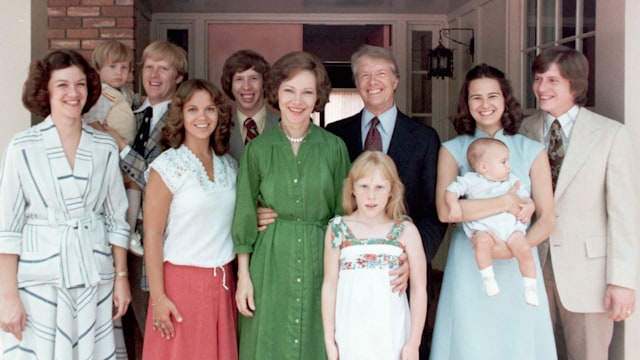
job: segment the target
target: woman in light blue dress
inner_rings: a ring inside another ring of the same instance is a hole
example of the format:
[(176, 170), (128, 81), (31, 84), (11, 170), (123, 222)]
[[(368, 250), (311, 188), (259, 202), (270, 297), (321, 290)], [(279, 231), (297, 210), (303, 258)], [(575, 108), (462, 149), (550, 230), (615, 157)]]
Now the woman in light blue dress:
[(521, 121), (520, 106), (512, 94), (511, 88), (503, 73), (483, 63), (469, 71), (462, 86), (454, 125), (459, 136), (442, 144), (439, 157), (436, 197), (439, 216), (443, 222), (456, 223), (475, 220), (504, 211), (509, 211), (525, 222), (532, 218), (533, 208), (521, 205), (515, 189), (500, 197), (476, 200), (461, 200), (463, 212), (460, 218), (452, 218), (444, 200), (446, 187), (458, 177), (472, 170), (466, 158), (468, 146), (478, 137), (491, 137), (501, 140), (509, 147), (512, 172), (530, 192), (535, 206), (535, 218), (527, 232), (526, 237), (531, 246), (536, 264), (538, 295), (541, 301), (537, 307), (526, 304), (523, 298), (522, 283), (517, 261), (504, 242), (496, 239), (493, 253), (496, 281), (504, 285), (499, 295), (490, 297), (485, 294), (473, 251), (473, 240), (466, 236), (461, 226), (457, 226), (453, 232), (438, 306), (430, 359), (437, 360), (449, 359), (542, 360), (557, 359), (548, 304), (536, 246), (547, 239), (554, 229), (555, 213), (548, 158), (543, 145), (516, 134)]

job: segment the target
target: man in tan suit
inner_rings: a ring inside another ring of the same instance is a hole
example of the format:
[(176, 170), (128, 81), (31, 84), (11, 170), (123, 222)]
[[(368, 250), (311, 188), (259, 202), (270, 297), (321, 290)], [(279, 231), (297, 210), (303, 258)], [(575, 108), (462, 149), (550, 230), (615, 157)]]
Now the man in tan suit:
[[(556, 332), (559, 357), (578, 360), (607, 359), (613, 332), (613, 322), (626, 320), (634, 310), (638, 251), (636, 223), (638, 222), (634, 184), (636, 180), (631, 140), (624, 125), (584, 109), (588, 84), (588, 61), (579, 51), (562, 46), (546, 49), (536, 57), (532, 66), (534, 77), (533, 87), (541, 112), (525, 119), (521, 129), (522, 134), (546, 144), (552, 168), (557, 219), (555, 231), (549, 239), (538, 247), (549, 300), (552, 319), (558, 330), (561, 324), (563, 334)], [(566, 350), (562, 344), (562, 334), (566, 343)]]

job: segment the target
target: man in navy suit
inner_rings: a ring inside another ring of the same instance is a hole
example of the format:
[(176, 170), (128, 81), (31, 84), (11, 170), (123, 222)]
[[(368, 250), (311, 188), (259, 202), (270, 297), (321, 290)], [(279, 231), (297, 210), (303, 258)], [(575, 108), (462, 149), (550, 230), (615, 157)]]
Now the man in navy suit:
[[(381, 142), (381, 150), (393, 159), (397, 167), (400, 178), (405, 186), (405, 195), (408, 214), (419, 229), (428, 261), (430, 263), (438, 249), (446, 230), (446, 224), (441, 223), (438, 219), (435, 203), (435, 195), (437, 160), (440, 143), (439, 136), (433, 128), (410, 118), (398, 110), (394, 100), (394, 94), (399, 82), (398, 66), (392, 55), (386, 48), (364, 45), (351, 56), (351, 66), (356, 86), (364, 102), (365, 108), (354, 116), (329, 124), (326, 129), (342, 138), (346, 145), (352, 161), (363, 152), (374, 117)], [(425, 325), (421, 349), (421, 359), (427, 359), (429, 334)], [(428, 269), (429, 293), (433, 297), (431, 269), (430, 265)]]

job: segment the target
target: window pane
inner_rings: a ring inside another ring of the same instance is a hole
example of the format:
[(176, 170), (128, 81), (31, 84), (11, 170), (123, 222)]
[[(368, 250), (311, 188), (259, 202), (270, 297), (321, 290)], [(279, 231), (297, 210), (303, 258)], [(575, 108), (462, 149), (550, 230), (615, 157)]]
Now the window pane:
[(583, 53), (587, 58), (589, 62), (589, 86), (587, 94), (587, 101), (586, 106), (591, 107), (595, 106), (595, 71), (596, 67), (595, 60), (595, 36), (591, 36), (583, 39)]
[(562, 38), (570, 37), (576, 35), (576, 0), (562, 0), (562, 16), (561, 20), (562, 32)]
[(186, 29), (168, 29), (167, 32), (167, 37), (166, 37), (168, 41), (182, 47), (188, 54), (189, 50), (189, 31)]
[(411, 113), (432, 113), (432, 85), (431, 80), (427, 80), (427, 74), (412, 74), (412, 84), (411, 82), (412, 89), (411, 94), (412, 100)]
[(364, 104), (357, 90), (352, 90), (334, 89), (330, 94), (329, 101), (326, 105), (324, 111), (325, 121), (324, 125), (327, 125), (338, 120), (348, 117), (357, 113), (362, 110)]
[(532, 64), (536, 54), (535, 49), (534, 51), (530, 51), (525, 54), (525, 68), (522, 70), (525, 74), (525, 83), (527, 86), (525, 89), (525, 97), (522, 102), (523, 108), (536, 108), (536, 99), (532, 89), (533, 81), (533, 76), (531, 70)]
[(430, 126), (432, 126), (432, 117), (430, 116), (412, 116), (413, 119), (421, 122)]
[(556, 0), (541, 0), (542, 7), (540, 12), (542, 12), (540, 17), (542, 26), (541, 33), (541, 44), (544, 44), (552, 42), (555, 40), (555, 6)]
[[(168, 41), (179, 46), (184, 49), (188, 56), (189, 53), (189, 29), (167, 29), (166, 38)], [(189, 74), (188, 73), (184, 75), (183, 81), (189, 80), (188, 79)]]
[(412, 36), (411, 58), (412, 64), (411, 70), (416, 71), (427, 70), (427, 55), (431, 49), (432, 39), (433, 36), (431, 31), (413, 31), (411, 36)]
[[(523, 30), (526, 37), (523, 57), (524, 67), (522, 77), (525, 87), (521, 105), (526, 109), (536, 108), (536, 99), (532, 89), (533, 79), (530, 69), (537, 52), (556, 43), (572, 48), (582, 50), (590, 63), (589, 84), (586, 106), (594, 106), (595, 72), (595, 12), (596, 0), (526, 0), (526, 26)], [(578, 19), (576, 15), (582, 15), (583, 19)], [(581, 28), (576, 28), (577, 24), (581, 24)], [(540, 38), (536, 39), (536, 34), (540, 34)], [(556, 15), (556, 7), (560, 13)], [(590, 33), (586, 38), (584, 33)]]
[(583, 26), (583, 31), (584, 33), (592, 31), (595, 31), (595, 16), (596, 0), (584, 0), (583, 15), (584, 13)]
[(537, 12), (537, 0), (528, 0), (527, 11), (527, 28), (526, 30), (527, 34), (526, 43), (526, 47), (532, 47), (536, 46)]

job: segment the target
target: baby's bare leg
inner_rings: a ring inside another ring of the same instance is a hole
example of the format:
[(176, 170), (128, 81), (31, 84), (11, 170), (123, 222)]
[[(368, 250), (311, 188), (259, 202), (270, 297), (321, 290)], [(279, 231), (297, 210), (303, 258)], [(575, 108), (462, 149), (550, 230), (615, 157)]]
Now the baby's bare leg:
[(476, 231), (474, 234), (474, 247), (476, 260), (479, 270), (482, 270), (492, 265), (492, 260), (493, 240), (492, 235), (485, 231)]
[(483, 231), (476, 231), (473, 236), (475, 254), (477, 263), (483, 282), (483, 286), (485, 293), (489, 296), (496, 296), (500, 291), (498, 284), (495, 278), (495, 274), (492, 265), (492, 255), (494, 243), (493, 236), (489, 232)]
[(136, 225), (141, 203), (142, 191), (140, 187), (132, 180), (125, 174), (123, 172), (123, 177), (124, 183), (126, 190), (128, 202), (127, 220), (130, 226), (130, 233), (133, 234), (136, 230)]
[(507, 245), (512, 252), (514, 256), (518, 261), (520, 270), (523, 277), (532, 278), (536, 278), (536, 272), (535, 265), (530, 246), (526, 240), (525, 233), (518, 231), (514, 231), (507, 240)]
[(142, 256), (143, 250), (140, 234), (136, 230), (137, 220), (141, 205), (142, 191), (138, 185), (125, 174), (123, 174), (128, 203), (127, 220), (130, 226), (129, 251), (138, 256)]
[(530, 245), (528, 244), (524, 233), (520, 231), (516, 231), (507, 239), (507, 245), (510, 249), (515, 257), (518, 261), (520, 270), (523, 278), (524, 291), (524, 295), (526, 303), (532, 306), (539, 306), (539, 299), (537, 293), (537, 285), (535, 264)]

